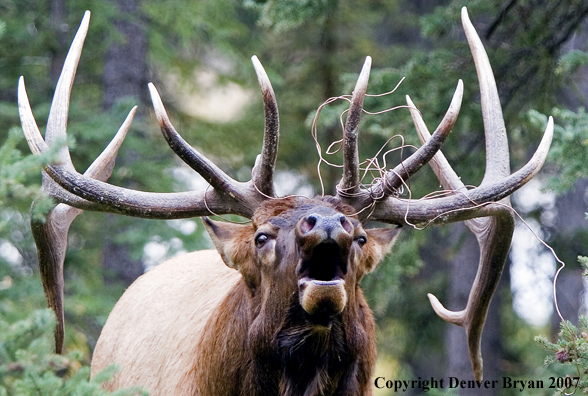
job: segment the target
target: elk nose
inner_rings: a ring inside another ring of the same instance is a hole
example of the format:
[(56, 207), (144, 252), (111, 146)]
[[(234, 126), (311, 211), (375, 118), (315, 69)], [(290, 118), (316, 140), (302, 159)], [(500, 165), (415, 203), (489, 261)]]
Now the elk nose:
[(300, 224), (300, 228), (303, 234), (307, 234), (312, 231), (322, 234), (324, 239), (332, 239), (337, 240), (340, 233), (348, 234), (352, 232), (353, 227), (349, 221), (344, 215), (339, 213), (328, 216), (314, 213), (304, 218)]

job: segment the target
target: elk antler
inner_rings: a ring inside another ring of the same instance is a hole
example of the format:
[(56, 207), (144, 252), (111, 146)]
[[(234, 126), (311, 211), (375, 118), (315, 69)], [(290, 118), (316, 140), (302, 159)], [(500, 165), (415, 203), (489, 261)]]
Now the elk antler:
[[(411, 100), (406, 98), (423, 146), (369, 188), (362, 188), (359, 183), (359, 165), (357, 145), (358, 128), (371, 67), (371, 58), (367, 57), (352, 97), (343, 137), (344, 164), (343, 177), (338, 187), (338, 197), (358, 209), (360, 218), (399, 224), (438, 224), (463, 220), (478, 238), (481, 254), (478, 271), (465, 310), (451, 313), (433, 296), (429, 295), (433, 308), (443, 319), (462, 326), (466, 331), (475, 379), (482, 380), (482, 365), (480, 339), (489, 304), (501, 275), (509, 249), (514, 225), (508, 196), (534, 176), (544, 163), (553, 133), (553, 121), (550, 117), (543, 139), (529, 163), (515, 173), (510, 174), (506, 133), (496, 86), (487, 56), (464, 8), (462, 12), (462, 20), (478, 72), (486, 143), (486, 172), (480, 187), (467, 190), (439, 150), (455, 123), (463, 95), (463, 83), (459, 81), (448, 111), (431, 137), (423, 121)], [(34, 222), (33, 227), (47, 303), (57, 314), (56, 349), (61, 352), (63, 340), (63, 262), (69, 225), (81, 210), (103, 211), (147, 218), (169, 219), (228, 213), (251, 217), (257, 207), (265, 200), (275, 196), (273, 181), (279, 131), (277, 106), (274, 93), (268, 78), (257, 58), (253, 56), (252, 60), (264, 100), (265, 122), (263, 145), (252, 172), (252, 180), (245, 183), (235, 181), (186, 142), (177, 132), (170, 121), (157, 91), (153, 85), (149, 85), (154, 108), (163, 135), (174, 152), (202, 176), (212, 187), (205, 190), (176, 193), (154, 193), (131, 190), (106, 183), (115, 160), (117, 151), (132, 120), (134, 108), (112, 143), (83, 175), (75, 170), (66, 147), (60, 148), (58, 162), (44, 166), (43, 189), (59, 203), (48, 215), (45, 223)], [(55, 92), (44, 140), (34, 119), (26, 93), (22, 76), (19, 83), (18, 100), (22, 126), (32, 152), (39, 153), (48, 150), (49, 145), (65, 137), (70, 93), (91, 16), (87, 11), (72, 44)], [(454, 192), (446, 197), (419, 200), (398, 198), (394, 192), (426, 163), (430, 163), (444, 188)], [(370, 212), (361, 210), (371, 206)]]
[[(469, 352), (475, 379), (481, 381), (483, 373), (480, 340), (489, 305), (500, 279), (509, 250), (514, 229), (514, 221), (508, 196), (527, 182), (540, 170), (546, 158), (553, 134), (553, 120), (550, 116), (543, 138), (536, 152), (528, 163), (514, 174), (510, 173), (507, 137), (496, 85), (487, 55), (464, 7), (462, 11), (462, 22), (475, 63), (479, 80), (486, 146), (486, 169), (484, 178), (479, 187), (468, 190), (439, 150), (442, 141), (452, 128), (458, 111), (462, 93), (462, 86), (460, 80), (448, 112), (434, 134), (430, 135), (417, 109), (408, 96), (407, 102), (423, 146), (368, 189), (355, 190), (353, 196), (340, 192), (339, 196), (360, 211), (365, 207), (373, 206), (371, 212), (361, 212), (360, 217), (386, 222), (401, 224), (438, 224), (465, 220), (467, 226), (476, 236), (480, 249), (480, 260), (477, 274), (471, 290), (466, 308), (458, 312), (449, 311), (430, 293), (429, 298), (436, 313), (445, 320), (463, 327), (467, 334)], [(454, 191), (450, 196), (419, 200), (398, 198), (390, 194), (410, 176), (428, 161), (444, 189)]]
[(448, 110), (431, 139), (427, 141), (411, 156), (386, 174), (380, 183), (375, 184), (371, 189), (361, 191), (359, 179), (359, 165), (357, 141), (360, 119), (364, 97), (366, 93), (371, 63), (371, 58), (367, 57), (354, 90), (343, 134), (344, 152), (343, 177), (337, 189), (340, 197), (345, 198), (358, 207), (375, 197), (382, 199), (386, 198), (399, 188), (405, 180), (414, 174), (423, 166), (430, 161), (439, 150), (456, 122), (459, 112), (463, 95), (463, 83), (460, 79)]
[[(252, 60), (262, 92), (265, 111), (265, 127), (262, 154), (257, 158), (251, 181), (244, 183), (235, 181), (188, 144), (176, 131), (170, 121), (155, 87), (151, 83), (149, 87), (155, 111), (163, 134), (172, 149), (189, 165), (204, 177), (211, 185), (212, 189), (179, 193), (154, 193), (131, 190), (105, 183), (112, 171), (118, 150), (131, 124), (137, 107), (133, 108), (114, 139), (83, 175), (76, 172), (66, 146), (60, 148), (57, 162), (43, 166), (43, 190), (60, 203), (47, 214), (45, 221), (32, 221), (32, 227), (38, 251), (39, 266), (48, 306), (55, 311), (58, 321), (55, 332), (56, 352), (61, 353), (63, 345), (64, 326), (63, 303), (63, 264), (67, 243), (67, 234), (71, 223), (78, 214), (85, 210), (119, 213), (138, 217), (163, 219), (184, 218), (212, 214), (238, 214), (250, 218), (261, 202), (274, 195), (273, 178), (279, 135), (279, 123), (278, 110), (274, 92), (268, 77), (256, 56)], [(67, 55), (61, 75), (58, 81), (47, 124), (45, 140), (41, 135), (33, 115), (26, 92), (23, 76), (19, 79), (18, 98), (21, 123), (31, 151), (36, 154), (47, 151), (50, 145), (58, 141), (65, 141), (70, 96), (76, 71), (89, 25), (90, 14), (87, 10)]]

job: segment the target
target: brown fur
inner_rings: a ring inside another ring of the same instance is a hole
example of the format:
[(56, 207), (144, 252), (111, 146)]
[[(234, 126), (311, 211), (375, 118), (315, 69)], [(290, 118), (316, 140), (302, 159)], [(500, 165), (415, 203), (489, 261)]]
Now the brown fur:
[[(368, 395), (372, 393), (370, 383), (376, 357), (374, 320), (359, 286), (359, 280), (374, 268), (392, 244), (396, 230), (367, 230), (367, 244), (350, 243), (345, 279), (346, 304), (341, 312), (318, 318), (309, 315), (300, 305), (297, 273), (301, 255), (294, 229), (299, 219), (313, 212), (346, 214), (356, 236), (365, 234), (351, 208), (330, 197), (318, 199), (293, 198), (270, 200), (256, 212), (251, 225), (238, 225), (205, 221), (219, 254), (212, 251), (195, 252), (166, 262), (139, 278), (125, 293), (112, 312), (97, 344), (92, 363), (93, 375), (111, 363), (118, 363), (122, 370), (108, 386), (112, 389), (141, 384), (154, 395), (285, 395)], [(271, 235), (271, 241), (261, 247), (255, 244), (255, 234), (261, 232)]]

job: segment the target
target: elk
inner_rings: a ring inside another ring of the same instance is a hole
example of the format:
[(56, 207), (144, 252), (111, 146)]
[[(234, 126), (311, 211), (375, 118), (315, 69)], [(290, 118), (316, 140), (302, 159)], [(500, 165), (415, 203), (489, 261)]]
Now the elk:
[[(480, 342), (488, 307), (503, 270), (515, 224), (508, 196), (536, 175), (544, 163), (554, 131), (551, 117), (535, 154), (521, 169), (511, 174), (506, 130), (495, 81), (486, 53), (464, 7), (462, 22), (478, 74), (486, 147), (486, 173), (480, 185), (468, 190), (439, 150), (457, 119), (464, 87), (460, 80), (447, 112), (432, 136), (410, 98), (406, 100), (423, 146), (369, 186), (361, 186), (357, 143), (359, 126), (372, 60), (367, 56), (352, 95), (343, 134), (343, 174), (335, 195), (312, 198), (276, 197), (273, 184), (279, 130), (278, 111), (274, 91), (257, 57), (252, 58), (263, 98), (265, 118), (264, 141), (249, 182), (236, 182), (191, 146), (175, 131), (154, 85), (149, 86), (157, 121), (171, 149), (211, 185), (206, 190), (177, 193), (154, 193), (131, 190), (106, 183), (136, 108), (132, 109), (116, 136), (84, 174), (76, 172), (66, 147), (60, 149), (58, 161), (43, 166), (43, 189), (58, 202), (44, 221), (31, 223), (38, 249), (39, 265), (47, 302), (57, 315), (56, 350), (62, 352), (64, 329), (63, 292), (63, 264), (69, 225), (83, 209), (157, 219), (173, 219), (200, 216), (217, 249), (192, 253), (171, 259), (142, 276), (126, 291), (111, 313), (93, 354), (92, 373), (116, 362), (122, 369), (107, 386), (115, 388), (142, 384), (153, 394), (197, 395), (369, 395), (376, 356), (374, 319), (359, 285), (363, 276), (373, 270), (389, 250), (402, 226), (464, 221), (477, 238), (480, 250), (479, 268), (465, 308), (457, 313), (446, 309), (433, 294), (427, 295), (438, 316), (465, 329), (474, 378), (481, 381), (483, 372)], [(89, 24), (88, 11), (73, 41), (58, 82), (43, 139), (36, 125), (21, 76), (18, 92), (19, 110), (24, 133), (33, 153), (46, 152), (51, 144), (65, 137), (71, 88)], [(396, 193), (406, 180), (428, 162), (448, 194), (426, 199), (404, 199)], [(238, 225), (209, 219), (210, 214), (236, 214), (251, 219), (251, 223)], [(396, 225), (392, 228), (363, 229), (367, 220)]]

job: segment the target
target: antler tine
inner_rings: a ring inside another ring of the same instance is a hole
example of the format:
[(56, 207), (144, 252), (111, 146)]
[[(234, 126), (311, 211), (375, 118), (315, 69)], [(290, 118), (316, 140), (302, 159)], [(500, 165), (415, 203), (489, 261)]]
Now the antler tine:
[[(435, 155), (432, 160), (428, 162), (434, 172), (439, 180), (443, 188), (447, 190), (458, 190), (465, 189), (465, 186), (459, 177), (449, 164), (443, 153), (439, 150)], [(408, 95), (406, 97), (407, 104), (413, 120), (414, 125), (422, 145), (425, 144), (432, 137), (428, 130), (420, 113)]]
[[(259, 82), (264, 101), (265, 119), (264, 139), (260, 158), (261, 162), (257, 161), (252, 174), (252, 182), (261, 193), (267, 196), (275, 196), (273, 181), (273, 177), (276, 159), (279, 136), (279, 122), (277, 104), (272, 86), (259, 60), (254, 56), (252, 60)], [(236, 186), (237, 182), (231, 178), (219, 168), (185, 141), (176, 130), (170, 120), (157, 90), (153, 84), (149, 82), (149, 89), (157, 119), (164, 137), (174, 152), (187, 164), (196, 171), (212, 186), (219, 192), (227, 191), (232, 192), (239, 189)]]
[[(223, 179), (224, 173), (204, 157), (205, 164), (212, 164), (210, 174), (214, 176), (222, 175), (217, 184), (223, 186), (224, 180), (233, 187), (232, 193), (237, 197), (234, 203), (220, 197), (216, 190), (209, 192), (157, 193), (144, 192), (127, 189), (107, 184), (79, 174), (59, 164), (51, 164), (44, 166), (45, 171), (62, 189), (56, 188), (53, 184), (46, 187), (52, 196), (61, 202), (81, 209), (117, 213), (146, 218), (159, 218), (163, 219), (182, 218), (206, 215), (212, 212), (220, 214), (232, 213), (250, 217), (260, 200), (259, 196), (250, 191), (245, 184), (236, 182), (227, 176)], [(31, 111), (24, 85), (24, 79), (20, 78), (19, 87), (19, 110), (24, 133), (30, 148), (35, 155), (49, 150), (47, 143), (43, 140)]]
[[(434, 310), (442, 319), (460, 326), (465, 329), (468, 342), (468, 347), (475, 378), (481, 381), (483, 363), (481, 353), (481, 337), (491, 299), (498, 285), (507, 258), (514, 229), (514, 217), (506, 205), (497, 209), (493, 217), (473, 219), (465, 221), (466, 226), (476, 235), (480, 249), (480, 258), (477, 274), (471, 289), (466, 308), (458, 312), (448, 311), (433, 294), (427, 294)], [(528, 168), (518, 177), (523, 185), (536, 174), (544, 162), (553, 132), (553, 120), (550, 116), (544, 137), (533, 157), (523, 169)], [(439, 179), (445, 189), (458, 189), (464, 186), (442, 154), (438, 153), (436, 158), (441, 175)]]
[[(253, 180), (248, 183), (240, 183), (229, 176), (216, 165), (186, 142), (176, 130), (170, 120), (157, 90), (151, 82), (149, 88), (153, 105), (162, 134), (174, 152), (187, 164), (204, 178), (214, 189), (211, 198), (201, 198), (206, 210), (213, 213), (232, 213), (250, 217), (258, 205), (270, 195), (259, 191)], [(273, 193), (273, 169), (275, 162), (274, 157), (274, 164), (265, 163), (261, 168), (266, 168), (271, 165), (271, 172), (265, 175), (270, 178), (262, 182), (272, 184), (272, 195)], [(272, 145), (264, 140), (264, 150), (269, 150)], [(255, 167), (252, 178), (257, 171)]]
[[(45, 140), (48, 145), (59, 138), (65, 139), (65, 132), (67, 128), (68, 112), (69, 108), (70, 96), (77, 68), (81, 55), (85, 39), (89, 28), (90, 16), (90, 11), (86, 11), (65, 60), (60, 77), (57, 84), (48, 119)], [(59, 152), (60, 161), (63, 165), (73, 169), (73, 167), (67, 146), (64, 145)]]
[[(439, 150), (452, 129), (458, 117), (463, 96), (463, 82), (459, 79), (456, 89), (449, 107), (444, 117), (430, 139), (423, 143), (423, 145), (409, 157), (398, 165), (391, 171), (387, 172), (384, 178), (383, 189), (383, 198), (387, 197), (399, 188), (408, 178), (414, 174), (432, 159)], [(411, 114), (418, 111), (411, 101), (409, 107)]]
[(121, 126), (115, 136), (103, 151), (88, 168), (84, 174), (84, 175), (94, 179), (104, 181), (108, 179), (112, 173), (118, 153), (118, 151), (122, 144), (131, 126), (138, 107), (134, 106), (129, 113)]
[[(543, 165), (546, 159), (548, 150), (553, 136), (553, 121), (550, 116), (542, 141), (532, 158), (519, 170), (501, 181), (448, 196), (430, 199), (411, 200), (389, 197), (385, 200), (377, 201), (374, 210), (369, 214), (369, 218), (374, 221), (379, 221), (397, 224), (416, 224), (427, 225), (463, 221), (475, 218), (494, 215), (504, 208), (504, 204), (493, 204), (503, 198), (508, 196), (521, 187), (535, 175), (536, 175)], [(369, 195), (365, 194), (351, 204), (357, 209), (361, 210), (372, 203), (372, 199)]]
[(359, 129), (359, 124), (363, 107), (363, 103), (367, 88), (371, 68), (372, 60), (370, 56), (367, 56), (353, 92), (345, 126), (343, 138), (343, 153), (344, 157), (343, 172), (343, 177), (337, 189), (340, 196), (348, 196), (356, 194), (360, 191), (359, 180), (359, 162), (357, 141)]
[(482, 114), (485, 132), (486, 152), (486, 168), (482, 185), (494, 182), (510, 175), (510, 169), (508, 143), (503, 116), (495, 80), (487, 54), (481, 41), (474, 27), (469, 18), (466, 7), (463, 7), (461, 13), (462, 24), (468, 41), (477, 72), (479, 83)]
[(158, 92), (153, 83), (148, 84), (155, 113), (163, 135), (172, 150), (187, 164), (198, 173), (212, 186), (216, 189), (222, 190), (227, 187), (234, 185), (236, 182), (213, 163), (195, 149), (181, 137), (172, 124), (168, 116)]
[[(542, 139), (536, 151), (530, 160), (523, 167), (513, 174), (503, 180), (499, 187), (495, 185), (493, 189), (482, 189), (480, 190), (493, 191), (508, 186), (508, 192), (510, 193), (524, 185), (536, 175), (542, 167), (546, 159), (553, 136), (554, 128), (554, 124), (553, 117), (550, 116)], [(444, 189), (449, 190), (466, 192), (465, 186), (448, 162), (443, 154), (440, 150), (429, 163)], [(422, 143), (426, 143), (431, 137), (431, 136), (420, 114), (408, 96), (407, 101), (417, 132)]]
[(75, 218), (82, 210), (70, 207), (64, 204), (59, 204), (49, 212), (43, 221), (31, 220), (31, 229), (36, 244), (39, 269), (47, 305), (55, 313), (57, 320), (54, 332), (56, 353), (61, 354), (63, 350), (64, 338), (64, 308), (63, 304), (64, 286), (63, 266), (67, 247), (67, 238), (69, 227)]
[[(251, 183), (240, 183), (232, 179), (186, 143), (177, 133), (169, 120), (157, 91), (150, 85), (155, 110), (163, 133), (174, 151), (209, 181), (214, 188), (210, 190), (180, 193), (149, 193), (122, 188), (105, 183), (112, 171), (118, 150), (131, 124), (137, 107), (133, 108), (114, 139), (82, 176), (73, 167), (67, 147), (60, 148), (57, 162), (44, 165), (43, 190), (60, 203), (49, 212), (44, 221), (32, 220), (33, 233), (38, 249), (39, 265), (48, 306), (56, 312), (57, 322), (55, 333), (56, 350), (59, 354), (63, 350), (64, 330), (63, 289), (63, 265), (67, 243), (67, 235), (71, 223), (83, 209), (125, 214), (139, 217), (168, 219), (201, 216), (212, 213), (225, 214), (230, 213), (251, 217), (255, 209), (266, 197)], [(27, 95), (23, 77), (19, 79), (18, 102), (22, 127), (31, 151), (36, 155), (49, 151), (49, 145), (61, 138), (65, 143), (70, 95), (84, 41), (89, 25), (90, 13), (86, 12), (66, 59), (53, 99), (47, 126), (46, 139), (42, 137), (33, 115)], [(271, 110), (266, 116), (267, 129), (270, 133), (270, 141), (277, 138), (277, 109), (274, 98), (273, 108), (270, 100), (265, 100), (267, 108)], [(272, 143), (265, 143), (265, 174), (269, 166), (273, 169), (275, 157), (271, 160)], [(267, 180), (271, 181), (271, 174), (262, 181), (262, 189), (268, 192)], [(271, 96), (264, 81), (261, 77), (264, 96)]]
[(48, 150), (49, 148), (43, 138), (34, 118), (26, 90), (23, 76), (19, 77), (18, 96), (18, 101), (19, 113), (22, 129), (30, 149), (33, 154), (40, 154)]
[[(57, 318), (54, 335), (56, 352), (62, 353), (64, 338), (64, 320), (63, 297), (64, 288), (63, 267), (67, 245), (67, 236), (70, 225), (81, 210), (60, 203), (48, 213), (44, 221), (31, 220), (31, 228), (37, 247), (37, 254), (41, 278), (48, 307), (53, 310)], [(38, 154), (48, 150), (48, 145), (61, 138), (64, 144), (70, 93), (85, 38), (89, 27), (90, 12), (86, 11), (65, 61), (52, 103), (46, 130), (47, 143), (42, 137), (33, 115), (26, 91), (23, 77), (19, 78), (18, 97), (19, 111), (23, 130), (32, 153)], [(89, 176), (104, 180), (110, 176), (117, 152), (131, 123), (136, 108), (133, 109), (114, 140), (86, 172)], [(59, 151), (58, 160), (65, 168), (74, 169), (67, 147), (63, 146)], [(43, 179), (43, 189), (46, 193), (55, 188), (55, 182), (44, 174)]]
[(439, 317), (449, 322), (465, 328), (470, 358), (475, 379), (481, 381), (483, 377), (483, 362), (481, 352), (481, 338), (490, 303), (498, 285), (507, 259), (514, 230), (514, 218), (511, 211), (504, 207), (491, 217), (480, 219), (474, 219), (466, 221), (466, 225), (476, 236), (480, 250), (480, 256), (477, 273), (469, 295), (467, 304), (464, 310), (456, 312), (446, 309), (435, 296), (429, 293), (428, 297), (433, 308)]
[[(43, 138), (40, 132), (33, 115), (27, 95), (23, 77), (19, 78), (18, 99), (19, 113), (23, 131), (30, 149), (33, 154), (40, 154), (49, 150), (49, 147)], [(105, 205), (96, 202), (88, 201), (64, 189), (58, 184), (54, 182), (44, 174), (43, 181), (43, 190), (60, 202), (66, 203), (71, 206), (86, 210), (103, 211), (109, 211)], [(123, 125), (109, 146), (101, 155), (109, 157), (117, 153), (112, 154), (110, 147), (120, 146), (129, 128), (136, 110), (136, 107), (131, 110)], [(92, 166), (105, 160), (106, 159), (99, 160), (97, 159)], [(89, 175), (90, 169), (88, 169), (84, 175)], [(96, 176), (95, 179), (101, 179)]]
[(256, 55), (251, 58), (256, 73), (263, 98), (265, 119), (264, 126), (264, 136), (261, 154), (257, 158), (255, 166), (252, 173), (252, 182), (264, 195), (274, 197), (275, 195), (273, 180), (278, 149), (279, 135), (279, 118), (277, 102), (273, 88), (265, 70)]
[[(49, 164), (44, 166), (44, 171), (63, 189), (51, 189), (51, 195), (61, 202), (81, 209), (123, 214), (137, 217), (163, 219), (183, 218), (207, 215), (211, 213), (224, 214), (230, 213), (250, 217), (259, 203), (265, 199), (250, 183), (240, 183), (235, 181), (227, 176), (227, 184), (219, 184), (225, 190), (220, 192), (215, 189), (210, 191), (196, 191), (176, 193), (155, 193), (138, 191), (107, 184), (70, 170), (58, 164)], [(40, 135), (27, 101), (22, 99), (19, 104), (23, 129), (33, 153), (38, 154), (50, 149)], [(224, 174), (219, 169), (219, 173), (210, 172), (215, 176)], [(206, 163), (213, 164), (203, 157)], [(20, 97), (26, 97), (26, 93)]]
[[(69, 228), (74, 219), (83, 211), (64, 204), (59, 204), (51, 210), (43, 221), (31, 219), (31, 227), (37, 248), (38, 263), (47, 304), (56, 314), (57, 320), (55, 331), (55, 343), (56, 353), (62, 353), (65, 333), (63, 300), (64, 288), (63, 266), (67, 247), (67, 239)], [(84, 174), (89, 177), (104, 181), (110, 177), (115, 163), (118, 151), (130, 127), (137, 108), (136, 105), (130, 112), (122, 126), (107, 147), (91, 165)], [(43, 189), (46, 193), (56, 184), (50, 177), (43, 177)], [(40, 139), (40, 133), (37, 134)]]

